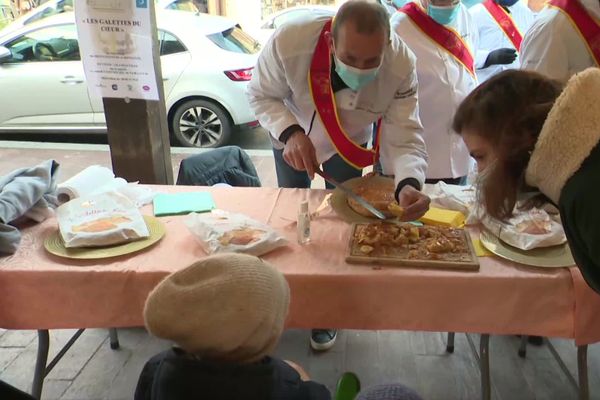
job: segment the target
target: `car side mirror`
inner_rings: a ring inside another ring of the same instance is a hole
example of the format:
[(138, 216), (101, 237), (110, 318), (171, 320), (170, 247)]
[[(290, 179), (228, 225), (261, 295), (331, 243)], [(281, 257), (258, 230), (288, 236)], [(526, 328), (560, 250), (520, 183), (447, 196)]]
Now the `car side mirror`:
[(0, 64), (8, 62), (12, 57), (12, 54), (9, 49), (3, 46), (0, 46)]

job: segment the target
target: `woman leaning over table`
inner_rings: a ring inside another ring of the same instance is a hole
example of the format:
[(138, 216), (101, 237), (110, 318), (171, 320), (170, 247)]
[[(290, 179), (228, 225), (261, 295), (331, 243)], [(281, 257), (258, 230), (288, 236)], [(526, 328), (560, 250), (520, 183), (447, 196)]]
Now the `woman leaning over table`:
[(572, 77), (563, 89), (560, 83), (533, 72), (519, 71), (506, 71), (487, 81), (470, 94), (463, 102), (455, 115), (453, 127), (463, 138), (482, 175), (479, 186), (480, 199), (491, 216), (503, 220), (511, 216), (520, 193), (537, 189), (559, 208), (565, 232), (578, 267), (589, 286), (600, 294), (600, 69), (592, 68)]

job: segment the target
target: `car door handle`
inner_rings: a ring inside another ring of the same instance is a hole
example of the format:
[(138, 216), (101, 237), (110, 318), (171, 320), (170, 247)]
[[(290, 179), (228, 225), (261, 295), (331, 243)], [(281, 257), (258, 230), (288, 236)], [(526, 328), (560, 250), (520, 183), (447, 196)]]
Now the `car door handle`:
[(71, 85), (80, 84), (84, 82), (84, 81), (85, 80), (76, 78), (73, 76), (65, 76), (60, 82), (64, 84), (69, 84)]

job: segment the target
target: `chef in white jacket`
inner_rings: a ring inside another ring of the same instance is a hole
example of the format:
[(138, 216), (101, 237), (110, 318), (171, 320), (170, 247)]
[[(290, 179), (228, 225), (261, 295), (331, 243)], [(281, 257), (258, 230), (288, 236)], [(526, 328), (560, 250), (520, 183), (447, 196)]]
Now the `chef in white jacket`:
[[(460, 103), (477, 85), (477, 80), (474, 70), (474, 50), (477, 45), (477, 30), (465, 6), (454, 0), (418, 0), (409, 3), (392, 17), (392, 26), (395, 31), (415, 54), (417, 58), (417, 70), (419, 85), (419, 108), (429, 159), (427, 175), (428, 182), (433, 183), (443, 179), (446, 183), (458, 184), (464, 182), (469, 171), (470, 164), (470, 155), (461, 137), (454, 132), (451, 127), (454, 114)], [(456, 44), (449, 48), (445, 47), (449, 41)]]
[[(292, 21), (276, 31), (262, 51), (248, 87), (249, 102), (262, 126), (270, 132), (279, 186), (308, 188), (318, 166), (322, 165), (323, 171), (339, 182), (362, 175), (362, 168), (380, 161), (384, 174), (394, 176), (396, 184), (396, 198), (405, 211), (404, 220), (417, 219), (429, 209), (429, 198), (420, 191), (424, 183), (427, 164), (427, 157), (418, 114), (415, 57), (396, 35), (391, 34), (388, 15), (384, 7), (376, 3), (363, 0), (350, 0), (341, 6), (333, 21), (325, 16)], [(336, 332), (330, 329), (320, 329), (312, 331), (311, 344), (315, 350), (326, 350), (334, 344)], [(380, 122), (379, 151), (363, 148), (373, 137), (373, 124)]]
[(504, 29), (516, 30), (518, 39), (509, 37), (509, 33), (501, 27), (500, 22), (492, 14), (483, 2), (468, 9), (478, 29), (478, 47), (476, 51), (476, 64), (478, 80), (482, 83), (491, 77), (505, 70), (512, 69), (520, 69), (519, 51), (515, 43), (521, 43), (524, 36), (534, 21), (534, 15), (527, 5), (524, 0), (488, 0), (501, 8), (501, 14), (511, 25)]
[[(522, 47), (521, 61), (522, 69), (536, 71), (554, 79), (565, 82), (573, 75), (590, 67), (600, 67), (600, 43), (594, 39), (590, 44), (573, 24), (587, 25), (587, 30), (597, 37), (600, 37), (600, 2), (596, 0), (567, 0), (556, 3), (562, 7), (555, 6), (553, 0), (540, 12), (525, 37)], [(579, 20), (569, 16), (565, 9), (578, 8), (582, 11), (583, 18)]]

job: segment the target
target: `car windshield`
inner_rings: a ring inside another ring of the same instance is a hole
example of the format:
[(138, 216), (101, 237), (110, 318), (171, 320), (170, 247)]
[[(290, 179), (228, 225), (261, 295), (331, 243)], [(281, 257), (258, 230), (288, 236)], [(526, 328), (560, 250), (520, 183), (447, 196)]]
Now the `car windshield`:
[(260, 52), (260, 43), (243, 31), (238, 25), (222, 32), (213, 34), (206, 36), (216, 45), (225, 50), (238, 53), (253, 54)]
[(73, 11), (73, 0), (59, 0), (54, 4), (50, 4), (45, 8), (41, 7), (42, 11), (36, 13), (30, 18), (25, 21), (24, 24), (29, 24), (54, 15), (59, 14), (64, 12)]

